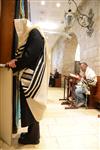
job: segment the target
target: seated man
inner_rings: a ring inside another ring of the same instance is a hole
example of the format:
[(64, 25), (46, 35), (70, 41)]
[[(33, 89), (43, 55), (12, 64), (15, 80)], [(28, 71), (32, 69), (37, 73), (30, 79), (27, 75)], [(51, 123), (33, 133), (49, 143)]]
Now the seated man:
[(90, 95), (90, 86), (96, 86), (97, 81), (97, 77), (94, 71), (84, 62), (82, 63), (80, 63), (80, 74), (75, 75), (71, 74), (69, 75), (76, 79), (76, 84), (74, 86), (74, 92), (72, 89), (72, 91), (74, 95), (75, 101), (72, 101), (74, 102), (69, 105), (71, 106), (65, 107), (65, 109), (72, 108), (78, 108), (82, 106), (86, 106), (87, 102), (87, 100), (86, 95)]
[(94, 71), (94, 70), (91, 69), (87, 64), (88, 63), (82, 62), (84, 63), (80, 63), (80, 76), (77, 76), (77, 77), (79, 81), (76, 86), (75, 91), (76, 106), (79, 107), (80, 107), (86, 104), (87, 103), (86, 100), (86, 95), (90, 95), (90, 86), (96, 86), (97, 81), (97, 77)]

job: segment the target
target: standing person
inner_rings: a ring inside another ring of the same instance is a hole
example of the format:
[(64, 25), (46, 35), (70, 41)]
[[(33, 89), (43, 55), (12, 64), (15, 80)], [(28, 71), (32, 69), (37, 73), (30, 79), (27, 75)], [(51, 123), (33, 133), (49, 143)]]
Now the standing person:
[(59, 71), (58, 73), (57, 69), (55, 69), (54, 76), (55, 79), (59, 78)]
[(50, 55), (47, 46), (46, 40), (44, 35), (40, 30), (38, 27), (32, 25), (30, 21), (24, 18), (25, 19), (15, 19), (15, 28), (17, 32), (18, 38), (18, 48), (16, 52), (16, 58), (11, 60), (12, 61), (7, 62), (7, 66), (11, 68), (12, 68), (14, 73), (19, 72), (20, 86), (20, 94), (21, 114), (21, 126), (24, 127), (28, 127), (28, 131), (25, 133), (21, 133), (21, 134), (18, 141), (19, 144), (38, 144), (40, 139), (40, 131), (39, 122), (42, 118), (45, 110), (46, 109), (47, 99), (47, 92), (49, 80), (49, 67)]
[(76, 102), (77, 107), (80, 107), (86, 104), (86, 95), (90, 95), (90, 86), (96, 86), (97, 81), (97, 77), (96, 74), (93, 69), (88, 66), (87, 63), (83, 62), (81, 63), (80, 64), (80, 74), (79, 78), (77, 75), (78, 80), (79, 80), (76, 86), (75, 92)]

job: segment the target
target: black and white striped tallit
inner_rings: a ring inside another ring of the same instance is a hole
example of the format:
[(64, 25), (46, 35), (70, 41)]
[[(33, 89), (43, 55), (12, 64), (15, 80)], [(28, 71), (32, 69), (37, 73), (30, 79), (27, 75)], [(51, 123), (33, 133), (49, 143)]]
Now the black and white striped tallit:
[[(31, 97), (33, 99), (35, 95), (39, 89), (41, 85), (42, 80), (44, 75), (46, 63), (45, 58), (45, 46), (44, 48), (44, 54), (40, 54), (42, 55), (40, 56), (38, 61), (37, 62), (36, 67), (34, 71), (32, 69), (28, 68), (29, 69), (25, 68), (26, 69), (22, 70), (21, 74), (20, 79), (22, 86), (22, 87), (24, 91), (25, 97), (27, 98)], [(22, 56), (23, 50), (25, 45), (21, 46), (16, 52), (16, 58), (20, 58)]]
[(39, 60), (36, 61), (36, 66), (35, 70), (31, 70), (30, 68), (26, 68), (21, 71), (19, 71), (19, 80), (21, 81), (21, 85), (24, 91), (26, 99), (26, 101), (30, 109), (30, 110), (37, 121), (39, 121), (43, 118), (44, 114), (45, 111), (47, 107), (48, 94), (48, 84), (50, 73), (50, 66), (51, 52), (49, 48), (48, 47), (47, 41), (45, 36), (41, 29), (41, 28), (36, 25), (33, 25), (30, 21), (25, 18), (21, 19), (15, 19), (14, 21), (16, 30), (18, 37), (18, 48), (16, 52), (16, 59), (22, 57), (29, 34), (31, 31), (31, 30), (35, 29), (39, 30), (39, 31), (41, 35), (44, 39), (45, 43), (43, 55), (42, 53), (40, 57), (39, 55)]

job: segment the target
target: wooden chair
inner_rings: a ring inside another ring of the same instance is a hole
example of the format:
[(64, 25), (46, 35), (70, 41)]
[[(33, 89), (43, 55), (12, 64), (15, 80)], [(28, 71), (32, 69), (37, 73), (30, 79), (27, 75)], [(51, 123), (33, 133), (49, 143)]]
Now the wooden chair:
[(59, 74), (59, 77), (55, 79), (55, 87), (61, 87), (61, 74)]
[(91, 95), (88, 96), (88, 100), (87, 104), (88, 108), (97, 108), (98, 105), (100, 105), (100, 78), (98, 75), (97, 80), (97, 85), (95, 87), (91, 87), (90, 92), (91, 90)]

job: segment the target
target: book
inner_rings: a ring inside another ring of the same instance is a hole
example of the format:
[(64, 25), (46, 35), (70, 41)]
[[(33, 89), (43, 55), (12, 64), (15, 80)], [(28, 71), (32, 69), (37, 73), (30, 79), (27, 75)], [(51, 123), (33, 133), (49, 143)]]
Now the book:
[(74, 78), (79, 79), (79, 75), (76, 75), (71, 73), (68, 75)]

